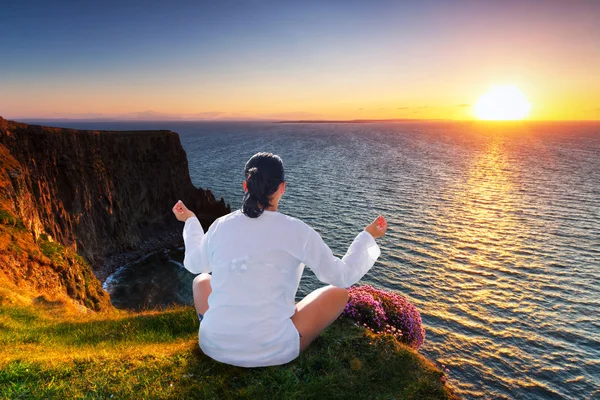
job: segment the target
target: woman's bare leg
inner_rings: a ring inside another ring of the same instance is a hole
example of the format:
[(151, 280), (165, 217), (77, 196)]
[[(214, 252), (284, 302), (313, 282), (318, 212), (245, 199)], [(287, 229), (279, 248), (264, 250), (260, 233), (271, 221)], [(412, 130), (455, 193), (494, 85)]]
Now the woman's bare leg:
[(330, 285), (314, 291), (308, 295), (296, 305), (296, 312), (291, 318), (301, 336), (300, 339), (300, 351), (302, 351), (328, 326), (343, 312), (348, 300), (348, 291), (343, 288), (335, 287)]
[(208, 297), (212, 291), (211, 284), (210, 286), (211, 279), (211, 275), (206, 273), (202, 273), (195, 278), (193, 282), (193, 294), (194, 302), (197, 313), (203, 316), (208, 309)]

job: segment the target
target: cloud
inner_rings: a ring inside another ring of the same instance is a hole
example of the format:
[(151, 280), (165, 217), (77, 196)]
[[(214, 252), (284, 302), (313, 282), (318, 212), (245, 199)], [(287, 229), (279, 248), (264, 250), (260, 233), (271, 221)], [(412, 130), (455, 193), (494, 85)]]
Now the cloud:
[(111, 116), (101, 113), (88, 112), (86, 113), (75, 113), (55, 112), (50, 113), (44, 113), (37, 116), (33, 118), (29, 117), (24, 117), (20, 119), (82, 119), (105, 119)]
[(131, 119), (136, 120), (171, 120), (175, 119), (176, 120), (183, 119), (181, 115), (164, 113), (156, 112), (152, 110), (147, 110), (145, 111), (128, 113), (117, 116), (119, 118)]
[(294, 120), (317, 119), (324, 119), (323, 114), (315, 113), (311, 112), (297, 111), (295, 112), (285, 112), (265, 114), (260, 115), (259, 118), (271, 119), (286, 120)]
[(417, 109), (424, 109), (429, 107), (427, 106), (419, 106), (421, 107), (417, 107)]
[(28, 117), (24, 119), (36, 120), (34, 119), (43, 120), (47, 119), (52, 120), (80, 120), (111, 121), (185, 121), (208, 120), (226, 120), (230, 119), (243, 120), (251, 120), (256, 118), (247, 114), (239, 113), (229, 113), (216, 111), (178, 114), (158, 112), (151, 110), (115, 114), (115, 113), (110, 114), (96, 113), (61, 113), (43, 114), (33, 118)]
[(397, 110), (402, 110), (409, 109), (412, 107), (398, 107)]
[(146, 110), (146, 111), (126, 113), (112, 116), (108, 116), (111, 118), (127, 120), (140, 120), (144, 121), (157, 120), (212, 120), (217, 119), (238, 118), (241, 116), (236, 113), (228, 113), (215, 111), (180, 114), (158, 112), (151, 110)]
[(211, 119), (225, 117), (237, 117), (242, 115), (244, 114), (235, 113), (213, 112), (197, 112), (199, 113), (187, 114), (183, 115), (182, 117), (186, 119)]

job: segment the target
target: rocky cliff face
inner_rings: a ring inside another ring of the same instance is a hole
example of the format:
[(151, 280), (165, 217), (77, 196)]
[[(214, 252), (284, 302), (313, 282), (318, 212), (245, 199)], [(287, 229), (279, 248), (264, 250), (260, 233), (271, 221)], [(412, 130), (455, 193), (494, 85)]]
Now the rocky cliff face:
[(167, 245), (182, 243), (181, 234), (183, 224), (175, 219), (171, 209), (179, 198), (194, 211), (206, 229), (214, 219), (231, 211), (222, 198), (217, 202), (211, 192), (194, 187), (190, 179), (186, 154), (181, 145), (178, 134), (170, 131), (88, 131), (38, 126), (4, 120), (0, 116), (0, 204), (7, 219), (14, 217), (13, 228), (17, 227), (30, 234), (36, 243), (47, 237), (80, 255), (90, 264), (96, 275), (102, 280), (119, 264), (147, 251)]

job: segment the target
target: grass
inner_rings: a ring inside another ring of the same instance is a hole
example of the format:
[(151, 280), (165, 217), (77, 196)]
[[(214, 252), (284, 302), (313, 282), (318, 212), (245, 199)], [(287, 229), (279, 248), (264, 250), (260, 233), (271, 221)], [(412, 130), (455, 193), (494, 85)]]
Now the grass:
[(43, 237), (39, 242), (39, 248), (42, 254), (49, 258), (53, 262), (59, 264), (65, 264), (66, 260), (65, 258), (66, 254), (65, 249), (60, 243), (48, 241)]
[(345, 320), (338, 320), (329, 328), (297, 359), (283, 366), (247, 369), (219, 363), (202, 354), (197, 343), (198, 318), (191, 307), (177, 307), (162, 311), (94, 313), (86, 314), (69, 309), (63, 303), (39, 299), (31, 301), (20, 299), (8, 291), (0, 291), (0, 399), (72, 398), (95, 399), (327, 399), (446, 399), (455, 397), (441, 382), (444, 374), (429, 361), (388, 335), (376, 335)]
[(22, 220), (15, 216), (9, 211), (0, 206), (0, 224), (3, 225), (11, 226), (22, 232), (26, 231), (26, 228), (23, 223)]

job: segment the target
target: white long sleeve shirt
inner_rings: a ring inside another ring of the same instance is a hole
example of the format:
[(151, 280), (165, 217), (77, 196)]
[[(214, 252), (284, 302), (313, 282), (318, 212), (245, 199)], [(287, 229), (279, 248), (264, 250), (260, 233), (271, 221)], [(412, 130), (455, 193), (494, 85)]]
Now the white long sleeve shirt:
[(380, 250), (371, 234), (365, 231), (359, 232), (342, 259), (337, 258), (316, 231), (302, 221), (279, 212), (267, 211), (257, 218), (250, 218), (238, 210), (216, 219), (205, 234), (197, 218), (192, 216), (185, 221), (183, 232), (185, 248), (184, 267), (193, 273), (212, 273), (211, 285), (212, 291), (208, 299), (209, 308), (205, 314), (199, 328), (199, 344), (204, 353), (217, 361), (244, 367), (254, 367), (284, 364), (299, 356), (299, 334), (291, 320), (295, 312), (295, 297), (305, 264), (309, 267), (322, 282), (340, 287), (348, 287), (359, 281), (374, 264), (380, 254)]

